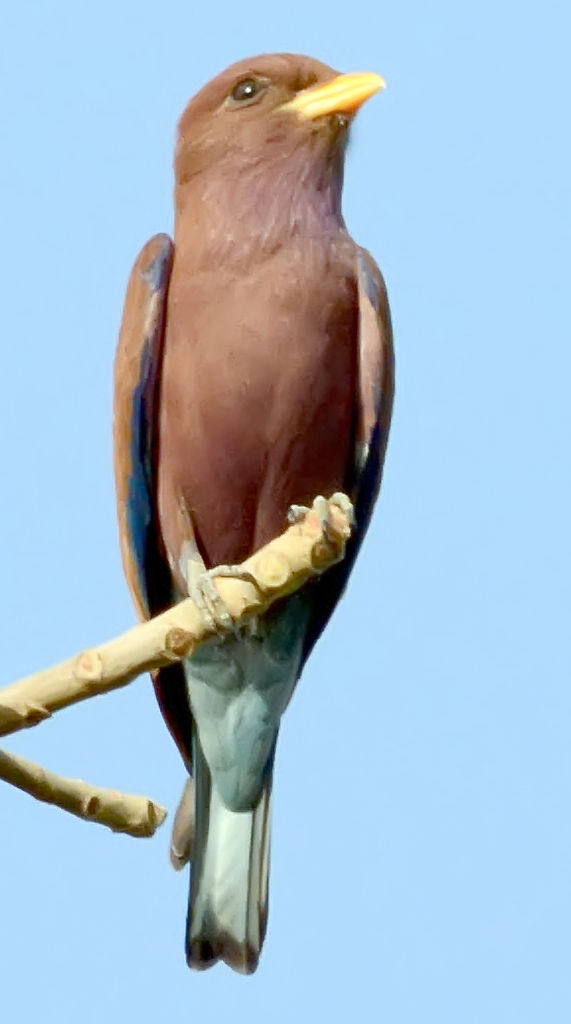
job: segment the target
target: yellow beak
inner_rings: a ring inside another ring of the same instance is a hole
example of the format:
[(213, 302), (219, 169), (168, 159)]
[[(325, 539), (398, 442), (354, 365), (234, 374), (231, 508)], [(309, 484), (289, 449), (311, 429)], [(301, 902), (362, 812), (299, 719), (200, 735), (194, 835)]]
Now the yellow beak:
[(349, 114), (354, 112), (368, 99), (386, 86), (385, 80), (378, 74), (365, 72), (338, 75), (327, 83), (308, 88), (298, 93), (294, 98), (281, 106), (281, 110), (291, 110), (308, 119), (314, 119), (333, 113)]

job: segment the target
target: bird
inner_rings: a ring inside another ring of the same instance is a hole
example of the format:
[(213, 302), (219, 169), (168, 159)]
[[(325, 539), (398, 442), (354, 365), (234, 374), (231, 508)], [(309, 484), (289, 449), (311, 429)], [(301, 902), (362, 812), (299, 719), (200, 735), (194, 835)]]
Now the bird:
[(393, 402), (394, 362), (391, 321), (385, 282), (372, 256), (349, 236), (341, 206), (345, 152), (352, 122), (362, 104), (386, 85), (374, 72), (343, 74), (310, 57), (275, 53), (238, 62), (214, 78), (192, 98), (180, 119), (174, 164), (175, 235), (157, 234), (142, 248), (129, 278), (115, 364), (114, 441), (119, 532), (125, 575), (140, 617), (147, 620), (189, 595), (202, 600), (204, 612), (223, 622), (211, 579), (216, 566), (235, 566), (283, 531), (290, 508), (310, 506), (316, 496), (346, 494), (353, 504), (356, 527), (343, 561), (240, 629), (219, 630), (191, 656), (154, 673), (153, 683), (164, 719), (183, 757), (186, 784), (173, 829), (171, 860), (176, 868), (191, 862), (185, 957), (190, 967), (201, 971), (221, 961), (244, 975), (256, 970), (267, 927), (272, 779), (280, 721), (308, 658), (342, 594), (364, 536), (380, 486)]

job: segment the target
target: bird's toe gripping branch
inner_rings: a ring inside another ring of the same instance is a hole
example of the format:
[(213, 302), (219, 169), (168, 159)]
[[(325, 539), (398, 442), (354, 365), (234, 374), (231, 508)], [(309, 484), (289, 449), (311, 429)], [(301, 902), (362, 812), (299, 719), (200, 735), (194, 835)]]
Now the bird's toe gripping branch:
[[(240, 630), (214, 582), (216, 579), (225, 578), (241, 581), (252, 584), (259, 590), (261, 580), (253, 573), (239, 565), (220, 565), (208, 570), (202, 561), (195, 556), (187, 561), (186, 572), (189, 596), (196, 604), (204, 617), (209, 632), (222, 637), (232, 633), (237, 636)], [(328, 499), (320, 495), (314, 499), (312, 506), (292, 505), (288, 512), (287, 519), (290, 524), (295, 525), (304, 524), (311, 516), (315, 518), (326, 542), (339, 552), (339, 557), (343, 557), (344, 549), (347, 536), (345, 530), (355, 523), (352, 501), (342, 492), (336, 492)], [(336, 510), (341, 513), (341, 523), (337, 522)], [(329, 553), (326, 558), (329, 565), (331, 559)], [(248, 628), (247, 620), (241, 628)]]
[(224, 636), (229, 632), (239, 633), (234, 620), (213, 581), (221, 577), (239, 580), (256, 585), (256, 579), (250, 572), (237, 565), (219, 565), (212, 569), (207, 570), (202, 562), (190, 560), (187, 567), (187, 579), (189, 591), (189, 595), (201, 611), (210, 630), (220, 636)]
[[(216, 632), (190, 598), (110, 641), (2, 689), (0, 693), (0, 737), (44, 721), (60, 709), (126, 685), (142, 673), (168, 666), (187, 657)], [(232, 628), (245, 627), (256, 616), (263, 615), (274, 602), (286, 597), (342, 559), (351, 533), (352, 504), (344, 494), (336, 494), (327, 502), (318, 497), (311, 508), (294, 510), (294, 525), (252, 555), (242, 566), (221, 566), (207, 574), (204, 564), (195, 558), (194, 575), (202, 581), (197, 590), (216, 589), (212, 577), (233, 577), (219, 582), (223, 594), (217, 594), (224, 611), (231, 613)], [(146, 798), (128, 796), (49, 773), (38, 765), (0, 751), (0, 778), (29, 793), (84, 818), (136, 836), (152, 835), (165, 818), (165, 810)], [(193, 819), (185, 813), (192, 793), (181, 804), (172, 853), (173, 862), (180, 867), (187, 861), (193, 840)]]
[(299, 505), (292, 505), (288, 511), (287, 519), (290, 524), (302, 523), (311, 512), (317, 515), (324, 534), (329, 541), (336, 543), (338, 539), (338, 529), (334, 521), (332, 509), (338, 508), (347, 518), (350, 525), (354, 525), (355, 519), (353, 505), (348, 496), (342, 492), (335, 492), (329, 500), (320, 495), (315, 498), (311, 507)]

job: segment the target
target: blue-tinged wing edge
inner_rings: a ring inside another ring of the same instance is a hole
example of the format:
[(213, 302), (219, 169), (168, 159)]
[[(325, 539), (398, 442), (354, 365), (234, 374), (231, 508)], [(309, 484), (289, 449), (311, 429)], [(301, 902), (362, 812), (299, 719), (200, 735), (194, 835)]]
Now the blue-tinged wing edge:
[(357, 248), (356, 271), (359, 307), (359, 325), (355, 439), (353, 471), (347, 483), (347, 490), (354, 504), (356, 525), (343, 561), (328, 571), (315, 585), (317, 592), (304, 650), (304, 661), (308, 658), (343, 592), (367, 530), (380, 487), (391, 419), (394, 391), (394, 357), (391, 320), (387, 294), (383, 277), (372, 256), (364, 248)]
[[(163, 611), (173, 603), (170, 571), (162, 543), (156, 506), (158, 397), (163, 349), (167, 295), (173, 258), (173, 243), (167, 235), (162, 234), (153, 237), (143, 248), (136, 261), (129, 279), (115, 364), (114, 430), (116, 488), (121, 549), (126, 578), (140, 617), (146, 619)], [(176, 663), (153, 674), (153, 682), (162, 713), (189, 769), (191, 760), (191, 717), (182, 667)]]

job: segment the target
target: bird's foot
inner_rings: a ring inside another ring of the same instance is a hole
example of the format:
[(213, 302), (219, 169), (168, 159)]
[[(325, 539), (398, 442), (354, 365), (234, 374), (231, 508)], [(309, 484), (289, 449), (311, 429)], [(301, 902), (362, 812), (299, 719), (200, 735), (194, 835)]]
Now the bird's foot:
[(338, 507), (348, 518), (350, 525), (354, 525), (354, 510), (351, 502), (347, 495), (342, 492), (336, 492), (328, 499), (320, 495), (314, 499), (312, 507), (297, 505), (290, 506), (287, 517), (289, 524), (301, 523), (311, 511), (315, 512), (319, 519), (324, 534), (329, 540), (336, 541), (337, 532), (332, 522), (331, 515), (331, 505)]
[(332, 504), (340, 509), (347, 517), (351, 526), (355, 526), (356, 522), (353, 504), (347, 495), (343, 492), (335, 492), (329, 500), (329, 504)]
[(221, 565), (207, 571), (201, 562), (189, 561), (187, 571), (187, 578), (190, 597), (199, 608), (205, 619), (210, 630), (222, 637), (230, 632), (239, 635), (233, 619), (226, 605), (213, 581), (217, 578), (223, 577), (236, 579), (256, 585), (256, 579), (251, 573), (239, 566)]
[(289, 509), (287, 515), (287, 520), (289, 524), (294, 525), (304, 521), (307, 515), (312, 510), (307, 506), (292, 504)]

